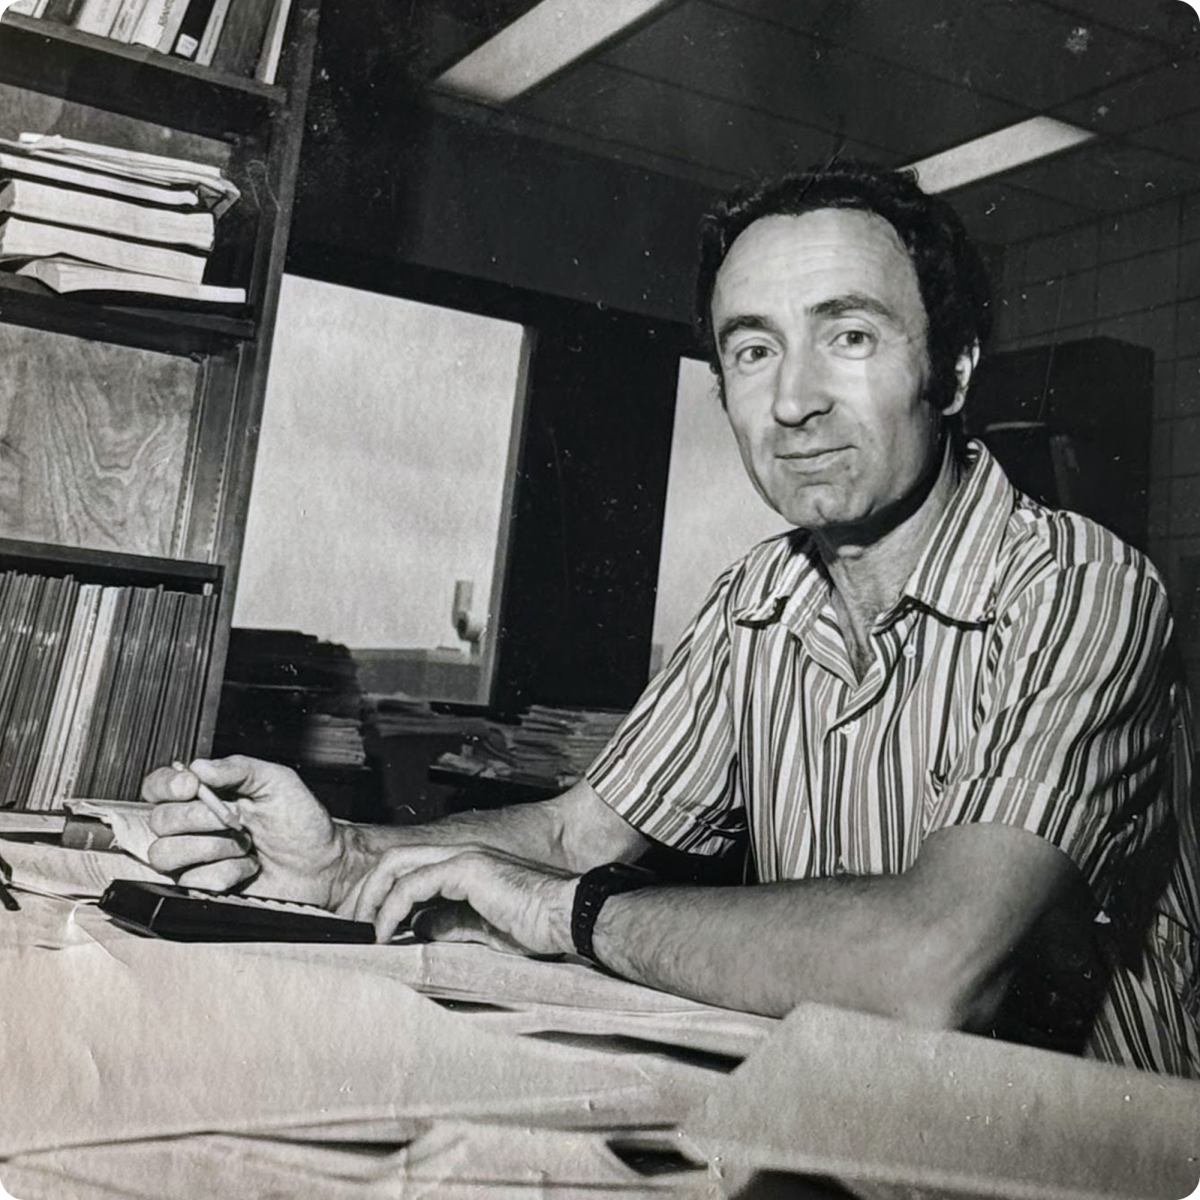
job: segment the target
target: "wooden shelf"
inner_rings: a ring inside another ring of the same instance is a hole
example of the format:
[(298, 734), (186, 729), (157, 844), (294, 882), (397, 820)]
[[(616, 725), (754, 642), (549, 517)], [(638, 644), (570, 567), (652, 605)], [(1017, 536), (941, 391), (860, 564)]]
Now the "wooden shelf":
[(140, 46), (131, 46), (79, 31), (69, 26), (8, 12), (0, 22), (0, 82), (56, 96), (66, 100), (214, 138), (229, 140), (259, 131), (289, 99), (285, 88), (205, 67)]
[(0, 537), (0, 571), (14, 570), (49, 576), (74, 575), (84, 582), (97, 582), (115, 585), (150, 586), (169, 583), (180, 591), (199, 591), (206, 585), (220, 586), (223, 576), (222, 566), (192, 561), (64, 546)]
[(103, 304), (59, 294), (33, 279), (0, 271), (0, 321), (81, 337), (180, 355), (228, 353), (240, 343), (254, 339), (258, 330), (256, 320), (213, 312)]

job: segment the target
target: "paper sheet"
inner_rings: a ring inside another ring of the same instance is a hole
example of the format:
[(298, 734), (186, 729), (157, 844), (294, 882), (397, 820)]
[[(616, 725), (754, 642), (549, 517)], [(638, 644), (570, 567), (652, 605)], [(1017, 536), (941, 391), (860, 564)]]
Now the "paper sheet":
[(729, 1180), (768, 1168), (832, 1177), (872, 1197), (911, 1195), (913, 1189), (955, 1196), (1084, 1200), (1184, 1197), (1191, 1194), (1200, 1178), (1200, 1084), (950, 1031), (926, 1031), (874, 1016), (810, 1004), (799, 1007), (735, 1073), (715, 1083), (707, 1098), (683, 1119), (682, 1129), (695, 1155), (720, 1164)]
[(560, 1196), (591, 1200), (617, 1195), (684, 1197), (711, 1195), (705, 1172), (687, 1171), (649, 1178), (639, 1174), (612, 1154), (605, 1135), (446, 1121), (436, 1123), (418, 1135), (412, 1145), (386, 1155), (366, 1154), (346, 1149), (297, 1145), (279, 1141), (208, 1135), (173, 1141), (83, 1148), (22, 1156), (0, 1167), (0, 1180), (20, 1200), (64, 1200), (64, 1184), (70, 1179), (71, 1200), (111, 1200), (115, 1197), (145, 1197), (146, 1180), (154, 1180), (164, 1197), (300, 1197), (315, 1200), (477, 1200), (485, 1191), (490, 1200)]
[(0, 837), (0, 876), (14, 887), (69, 898), (98, 898), (113, 879), (124, 878), (168, 883), (172, 880), (124, 853), (73, 849), (41, 842), (30, 843)]
[(150, 829), (150, 817), (154, 806), (146, 802), (80, 798), (67, 801), (65, 806), (76, 815), (93, 817), (102, 821), (112, 830), (115, 844), (118, 848), (144, 864), (149, 865), (148, 851), (150, 845), (158, 836)]
[(233, 952), (231, 947), (173, 943), (127, 936), (104, 941), (76, 936), (103, 921), (101, 913), (23, 896), (28, 907), (60, 905), (70, 942), (58, 953), (28, 942), (0, 948), (6, 994), (19, 999), (0, 1014), (0, 1058), (6, 1083), (0, 1090), (0, 1156), (122, 1139), (140, 1139), (211, 1130), (260, 1133), (293, 1125), (388, 1119), (504, 1120), (562, 1127), (637, 1125), (674, 1119), (709, 1086), (711, 1071), (661, 1063), (649, 1056), (601, 1054), (485, 1031), (400, 984), (370, 972)]

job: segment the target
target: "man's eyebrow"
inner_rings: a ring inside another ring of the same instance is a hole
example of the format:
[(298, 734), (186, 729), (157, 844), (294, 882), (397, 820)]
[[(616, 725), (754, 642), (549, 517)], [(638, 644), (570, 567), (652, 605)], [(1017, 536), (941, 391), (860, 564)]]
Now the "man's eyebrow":
[(774, 324), (764, 316), (753, 314), (740, 314), (724, 319), (716, 331), (716, 338), (718, 349), (723, 352), (730, 338), (736, 333), (742, 330), (773, 332), (775, 328)]
[(867, 294), (851, 292), (826, 299), (809, 306), (807, 311), (813, 316), (838, 317), (854, 312), (862, 312), (869, 313), (895, 324), (900, 324), (900, 319), (894, 310), (883, 302)]

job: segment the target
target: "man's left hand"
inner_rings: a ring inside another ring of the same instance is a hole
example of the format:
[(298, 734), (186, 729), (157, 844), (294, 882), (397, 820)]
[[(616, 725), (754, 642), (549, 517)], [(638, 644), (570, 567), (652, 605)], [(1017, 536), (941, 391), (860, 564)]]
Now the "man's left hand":
[[(459, 902), (422, 920), (422, 930), (437, 940), (471, 940), (529, 954), (548, 955), (572, 951), (571, 916), (577, 876), (499, 852), (480, 848), (447, 846), (389, 851), (349, 892), (336, 911), (355, 920), (373, 922), (378, 941), (386, 941), (417, 905), (436, 900)], [(471, 911), (464, 915), (463, 905)]]

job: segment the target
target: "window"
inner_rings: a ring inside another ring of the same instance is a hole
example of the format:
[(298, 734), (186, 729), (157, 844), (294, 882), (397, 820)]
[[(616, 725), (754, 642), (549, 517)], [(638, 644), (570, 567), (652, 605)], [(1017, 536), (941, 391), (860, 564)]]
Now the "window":
[(706, 363), (684, 357), (680, 363), (653, 633), (652, 672), (656, 670), (691, 620), (713, 581), (722, 571), (756, 543), (788, 528), (786, 521), (766, 505), (755, 490), (741, 462), (733, 435), (718, 399), (715, 380)]
[[(501, 535), (523, 387), (525, 335), (519, 324), (293, 276), (284, 276), (234, 617), (236, 626), (296, 630), (346, 645), (354, 652), (363, 690), (406, 693), (427, 698), (483, 702), (490, 686), (487, 626), (505, 548)], [(456, 596), (463, 614), (456, 630), (454, 616)]]

